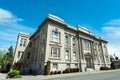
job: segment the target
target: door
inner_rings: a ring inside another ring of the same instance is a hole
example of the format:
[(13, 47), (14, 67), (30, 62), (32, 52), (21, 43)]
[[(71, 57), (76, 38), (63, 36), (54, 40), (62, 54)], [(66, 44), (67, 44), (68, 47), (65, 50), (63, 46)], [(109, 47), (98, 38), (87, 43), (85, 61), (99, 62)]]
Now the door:
[(86, 58), (86, 64), (87, 68), (91, 68), (91, 58)]

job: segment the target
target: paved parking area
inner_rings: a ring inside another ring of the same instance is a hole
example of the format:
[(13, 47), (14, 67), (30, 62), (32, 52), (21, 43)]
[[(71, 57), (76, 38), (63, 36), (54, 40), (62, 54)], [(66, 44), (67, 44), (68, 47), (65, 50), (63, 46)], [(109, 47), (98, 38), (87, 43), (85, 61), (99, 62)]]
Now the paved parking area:
[[(84, 78), (89, 78), (89, 77), (92, 78), (91, 75), (93, 75), (93, 76), (96, 75), (97, 76), (101, 75), (101, 76), (105, 76), (105, 74), (109, 74), (109, 77), (111, 74), (108, 73), (112, 73), (112, 74), (115, 74), (116, 73), (116, 76), (119, 71), (119, 74), (120, 74), (120, 70), (109, 70), (109, 71), (92, 71), (92, 72), (78, 72), (79, 73), (57, 74), (57, 75), (47, 75), (46, 77), (45, 75), (36, 75), (36, 76), (31, 76), (31, 75), (28, 75), (28, 76), (22, 76), (22, 78), (16, 78), (16, 79), (5, 79), (6, 76), (6, 74), (2, 74), (0, 73), (0, 80), (73, 80), (74, 79), (74, 80), (79, 80), (79, 78), (83, 78), (83, 79), (80, 79), (80, 80), (87, 80), (87, 79), (84, 79)], [(89, 79), (89, 80), (92, 80), (92, 79)], [(88, 76), (90, 76), (88, 77)], [(103, 74), (103, 75), (102, 75)], [(108, 76), (107, 77), (108, 77)], [(119, 77), (119, 76), (118, 76)], [(93, 79), (94, 80), (94, 79)], [(115, 80), (115, 79), (114, 79)]]

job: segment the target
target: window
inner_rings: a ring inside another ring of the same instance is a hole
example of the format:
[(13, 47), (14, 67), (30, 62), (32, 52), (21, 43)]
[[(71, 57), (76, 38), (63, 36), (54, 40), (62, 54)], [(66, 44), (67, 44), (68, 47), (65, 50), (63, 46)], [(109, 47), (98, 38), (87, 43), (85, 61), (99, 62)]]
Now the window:
[(43, 53), (41, 53), (41, 59), (43, 57)]
[(46, 37), (46, 34), (43, 33), (42, 36), (42, 42), (44, 42)]
[(57, 70), (58, 68), (58, 64), (57, 63), (53, 63), (53, 70)]
[(89, 50), (89, 41), (85, 40), (84, 41), (83, 45), (84, 49)]
[(30, 59), (30, 52), (28, 52), (27, 60), (28, 59)]
[(109, 61), (109, 57), (107, 55), (106, 57), (106, 61), (108, 64)]
[(78, 68), (78, 64), (75, 64), (75, 68)]
[(67, 34), (65, 37), (65, 45), (68, 45), (69, 44), (69, 40)]
[(65, 58), (66, 60), (69, 59), (69, 50), (65, 50)]
[(56, 31), (52, 31), (52, 41), (56, 42), (60, 42), (60, 33)]
[(56, 58), (60, 58), (60, 48), (58, 48), (52, 47), (51, 50), (51, 57)]
[(66, 68), (70, 68), (70, 64), (66, 64)]
[(20, 56), (21, 51), (18, 51), (18, 59)]
[(32, 47), (32, 42), (30, 42), (29, 47)]
[(20, 45), (21, 47), (25, 47), (27, 42), (27, 39), (21, 38)]
[(76, 60), (77, 59), (77, 55), (75, 50), (73, 53), (73, 60)]
[(22, 57), (24, 52), (22, 51), (18, 51), (18, 58)]
[(72, 41), (73, 46), (77, 45), (75, 43), (75, 38), (73, 38)]

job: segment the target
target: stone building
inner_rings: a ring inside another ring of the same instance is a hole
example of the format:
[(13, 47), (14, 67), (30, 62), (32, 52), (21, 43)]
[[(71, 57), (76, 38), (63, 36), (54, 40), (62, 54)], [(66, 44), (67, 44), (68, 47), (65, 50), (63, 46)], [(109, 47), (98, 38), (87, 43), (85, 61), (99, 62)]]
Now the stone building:
[[(22, 63), (22, 65), (20, 69), (22, 73), (28, 73), (30, 69), (31, 70), (37, 74), (43, 74), (46, 63), (49, 59), (50, 62), (51, 60), (50, 71), (58, 71), (58, 70), (62, 71), (66, 69), (67, 68), (78, 68), (82, 71), (85, 72), (83, 71), (99, 70), (101, 66), (105, 66), (109, 67), (110, 66), (110, 62), (107, 50), (107, 42), (104, 38), (95, 36), (91, 31), (83, 27), (78, 25), (79, 26), (74, 27), (66, 23), (65, 22), (64, 20), (56, 16), (49, 14), (39, 26), (37, 30), (31, 35), (22, 36), (22, 32), (18, 35), (23, 37), (18, 38), (18, 43), (17, 41), (16, 48), (14, 62), (13, 64), (17, 63), (16, 60)], [(24, 41), (22, 41), (22, 38), (27, 40), (25, 41), (27, 41), (25, 46), (19, 46), (21, 45), (20, 42), (23, 42), (24, 44)], [(19, 60), (17, 59), (20, 58)]]

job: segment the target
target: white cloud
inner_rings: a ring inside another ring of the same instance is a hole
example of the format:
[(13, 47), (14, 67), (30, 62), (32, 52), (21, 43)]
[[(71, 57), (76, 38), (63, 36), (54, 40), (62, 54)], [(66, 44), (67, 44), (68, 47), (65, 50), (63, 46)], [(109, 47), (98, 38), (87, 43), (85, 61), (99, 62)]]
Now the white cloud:
[(120, 19), (115, 19), (110, 21), (106, 23), (105, 24), (105, 25), (114, 26), (120, 26)]
[(15, 17), (16, 16), (12, 15), (12, 13), (6, 10), (0, 8), (0, 22), (1, 24), (6, 23), (11, 23), (19, 21), (23, 21), (23, 19)]
[(14, 45), (17, 39), (17, 36), (19, 32), (33, 33), (35, 30), (34, 28), (23, 25), (18, 22), (22, 22), (25, 20), (21, 18), (19, 18), (17, 17), (10, 12), (10, 11), (2, 9), (1, 7), (0, 9), (0, 41), (3, 41), (1, 42), (0, 43), (0, 47), (6, 46), (5, 45), (9, 47), (10, 45)]
[(114, 19), (116, 20), (112, 20), (104, 24), (103, 29), (102, 27), (103, 33), (106, 33), (104, 35), (107, 39), (109, 41), (108, 46), (108, 50), (109, 54), (113, 54), (112, 55), (115, 53), (117, 57), (118, 55), (120, 59), (120, 19)]
[(113, 27), (109, 26), (105, 26), (104, 28), (103, 26), (103, 31), (106, 33), (107, 37), (115, 39), (120, 39), (120, 36), (119, 38), (120, 34), (120, 25), (119, 27), (111, 26)]

